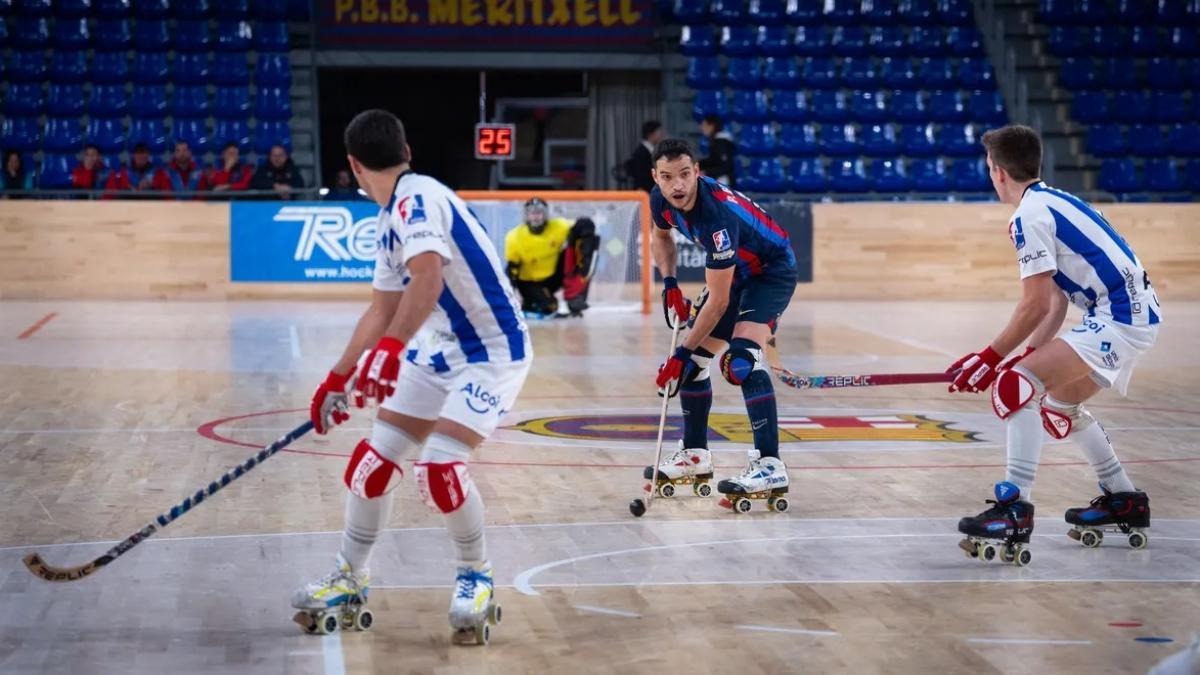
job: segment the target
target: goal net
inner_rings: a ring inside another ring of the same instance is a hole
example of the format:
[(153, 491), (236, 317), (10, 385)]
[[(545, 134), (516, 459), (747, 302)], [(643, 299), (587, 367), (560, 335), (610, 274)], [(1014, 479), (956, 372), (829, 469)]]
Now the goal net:
[(572, 223), (583, 216), (592, 219), (601, 241), (587, 301), (593, 309), (602, 310), (650, 312), (651, 260), (649, 248), (650, 220), (648, 194), (638, 191), (548, 191), (458, 191), (486, 228), (497, 250), (503, 259), (506, 234), (524, 221), (524, 202), (536, 196), (548, 203), (551, 218), (563, 218)]

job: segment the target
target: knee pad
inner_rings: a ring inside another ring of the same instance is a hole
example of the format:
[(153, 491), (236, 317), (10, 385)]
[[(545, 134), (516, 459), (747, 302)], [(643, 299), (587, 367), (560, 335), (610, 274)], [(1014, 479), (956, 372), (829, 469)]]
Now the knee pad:
[(992, 405), (995, 413), (1001, 420), (1006, 419), (1034, 400), (1039, 400), (1045, 391), (1040, 379), (1019, 365), (1010, 369), (1002, 371), (993, 383), (991, 394)]
[(473, 488), (466, 461), (469, 456), (470, 448), (455, 440), (440, 434), (433, 434), (427, 441), (418, 462), (414, 465), (414, 475), (421, 498), (432, 509), (447, 515), (462, 507)]
[(736, 339), (731, 342), (730, 346), (722, 356), (720, 362), (722, 375), (729, 383), (739, 386), (756, 370), (766, 370), (762, 349), (749, 340)]
[(1094, 417), (1086, 410), (1082, 404), (1068, 404), (1057, 400), (1048, 395), (1043, 398), (1041, 409), (1041, 416), (1045, 430), (1054, 438), (1060, 440), (1067, 438), (1074, 431), (1083, 430), (1095, 423)]
[(362, 439), (353, 452), (344, 475), (344, 481), (347, 487), (354, 495), (367, 500), (378, 498), (392, 491), (401, 481), (403, 477), (402, 468), (375, 449), (367, 439)]
[(691, 360), (694, 366), (687, 368), (680, 386), (685, 386), (692, 383), (702, 383), (708, 381), (711, 376), (709, 368), (713, 355), (704, 348), (700, 347), (692, 353)]

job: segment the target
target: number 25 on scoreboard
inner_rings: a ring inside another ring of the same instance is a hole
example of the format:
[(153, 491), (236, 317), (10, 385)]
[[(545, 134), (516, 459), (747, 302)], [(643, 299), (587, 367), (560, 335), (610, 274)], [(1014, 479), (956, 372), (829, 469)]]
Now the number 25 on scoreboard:
[(475, 155), (476, 159), (509, 160), (515, 156), (515, 124), (480, 123), (475, 126)]

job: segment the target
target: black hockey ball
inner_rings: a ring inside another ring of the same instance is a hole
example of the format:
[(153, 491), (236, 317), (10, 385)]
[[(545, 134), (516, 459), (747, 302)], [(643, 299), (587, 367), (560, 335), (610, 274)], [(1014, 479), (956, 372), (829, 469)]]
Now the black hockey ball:
[(646, 506), (642, 499), (638, 498), (631, 501), (629, 505), (629, 510), (632, 515), (636, 517), (640, 517), (643, 516), (646, 510)]

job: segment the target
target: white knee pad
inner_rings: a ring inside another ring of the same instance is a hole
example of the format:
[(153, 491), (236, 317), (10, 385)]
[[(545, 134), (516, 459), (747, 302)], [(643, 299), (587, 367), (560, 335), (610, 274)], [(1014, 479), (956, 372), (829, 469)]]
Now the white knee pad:
[(1061, 440), (1066, 438), (1074, 431), (1081, 431), (1096, 423), (1091, 413), (1081, 404), (1070, 404), (1059, 401), (1046, 394), (1042, 402), (1041, 413), (1044, 428), (1053, 438)]
[(992, 385), (991, 396), (994, 413), (1002, 419), (1006, 419), (1032, 402), (1040, 401), (1044, 393), (1044, 385), (1036, 375), (1019, 365), (1010, 369), (1002, 371)]
[(344, 482), (352, 493), (363, 499), (375, 499), (393, 491), (403, 478), (403, 463), (416, 452), (417, 445), (416, 440), (399, 428), (377, 420), (374, 425), (371, 440), (362, 439), (353, 452), (344, 475)]
[(686, 379), (690, 382), (702, 382), (710, 379), (710, 364), (713, 356), (703, 356), (696, 353), (692, 353), (691, 358), (696, 367), (688, 375)]
[(469, 446), (442, 434), (434, 433), (428, 438), (414, 467), (414, 473), (421, 499), (431, 508), (445, 514), (451, 513), (462, 507), (473, 488), (467, 465), (471, 450)]

